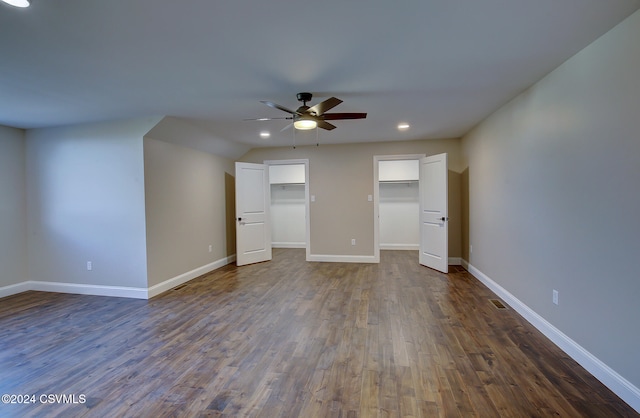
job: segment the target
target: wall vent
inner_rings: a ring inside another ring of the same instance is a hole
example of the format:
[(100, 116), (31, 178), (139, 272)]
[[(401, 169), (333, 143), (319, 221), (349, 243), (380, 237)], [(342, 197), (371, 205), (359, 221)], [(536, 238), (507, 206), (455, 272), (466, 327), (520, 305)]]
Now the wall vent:
[(492, 304), (498, 309), (507, 309), (506, 305), (502, 303), (503, 302), (498, 299), (489, 299)]

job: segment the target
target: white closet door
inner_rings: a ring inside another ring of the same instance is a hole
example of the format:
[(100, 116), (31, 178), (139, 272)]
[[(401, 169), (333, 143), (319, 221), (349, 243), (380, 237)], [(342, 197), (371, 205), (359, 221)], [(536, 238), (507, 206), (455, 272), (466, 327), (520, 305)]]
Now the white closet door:
[(236, 261), (238, 266), (272, 260), (270, 205), (270, 192), (268, 176), (268, 166), (261, 164), (244, 163), (236, 162), (236, 218), (237, 222), (236, 237), (237, 244)]
[(421, 158), (420, 163), (420, 248), (419, 263), (447, 274), (448, 270), (448, 206), (447, 177), (448, 173), (447, 162), (447, 153)]

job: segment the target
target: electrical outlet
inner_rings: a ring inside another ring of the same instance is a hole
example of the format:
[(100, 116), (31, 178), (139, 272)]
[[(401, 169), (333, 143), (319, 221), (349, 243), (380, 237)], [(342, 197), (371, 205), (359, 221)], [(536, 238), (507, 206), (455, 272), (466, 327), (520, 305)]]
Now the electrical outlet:
[(555, 305), (558, 305), (559, 303), (559, 292), (557, 290), (553, 289), (552, 296), (552, 300)]
[(473, 251), (472, 245), (470, 245), (469, 250), (470, 255)]
[(351, 245), (354, 246), (356, 245), (356, 239), (352, 239), (351, 241)]
[(87, 261), (86, 264), (86, 269), (89, 271), (93, 270), (92, 269), (92, 263), (91, 261)]
[(208, 248), (208, 252), (211, 253), (212, 251), (212, 245), (209, 245)]

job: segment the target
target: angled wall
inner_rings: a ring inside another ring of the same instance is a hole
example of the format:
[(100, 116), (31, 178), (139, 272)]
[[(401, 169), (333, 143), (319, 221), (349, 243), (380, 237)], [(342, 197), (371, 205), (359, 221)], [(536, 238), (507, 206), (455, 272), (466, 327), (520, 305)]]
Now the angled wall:
[(144, 141), (145, 211), (148, 283), (153, 295), (233, 261), (235, 250), (234, 193), (233, 186), (234, 164), (231, 160), (208, 153), (147, 137)]
[[(462, 139), (463, 151), (468, 164), (463, 181), (468, 190), (463, 209), (469, 225), (462, 242), (472, 246), (472, 251), (465, 251), (472, 272), (497, 288), (563, 347), (634, 407), (640, 411), (640, 363), (637, 358), (640, 347), (639, 309), (640, 281), (638, 274), (640, 193), (640, 45), (640, 11), (627, 19), (496, 112)], [(558, 305), (552, 302), (553, 289), (559, 292)]]
[[(26, 134), (28, 242), (29, 278), (34, 289), (138, 297), (146, 297), (147, 281), (144, 194), (143, 137), (159, 120), (155, 118), (142, 119), (54, 128), (29, 130)], [(86, 262), (91, 262), (91, 271)]]
[(8, 295), (20, 290), (21, 283), (27, 280), (27, 261), (26, 227), (27, 223), (26, 208), (25, 177), (25, 150), (24, 131), (17, 129), (0, 126), (0, 280), (0, 297)]

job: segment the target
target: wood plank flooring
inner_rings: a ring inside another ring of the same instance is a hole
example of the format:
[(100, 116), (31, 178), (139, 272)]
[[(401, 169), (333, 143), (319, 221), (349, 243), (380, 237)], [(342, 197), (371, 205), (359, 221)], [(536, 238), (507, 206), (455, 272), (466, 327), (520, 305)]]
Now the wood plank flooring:
[(640, 416), (544, 337), (511, 309), (499, 310), (488, 300), (496, 296), (460, 267), (447, 276), (418, 265), (416, 251), (382, 251), (380, 264), (306, 263), (304, 250), (274, 250), (274, 261), (244, 267), (226, 266), (148, 301), (67, 294), (28, 292), (0, 299), (0, 394), (33, 395), (51, 394), (84, 395), (84, 404), (40, 403), (25, 405), (0, 404), (0, 417), (58, 416), (63, 417), (418, 417), (636, 417)]

